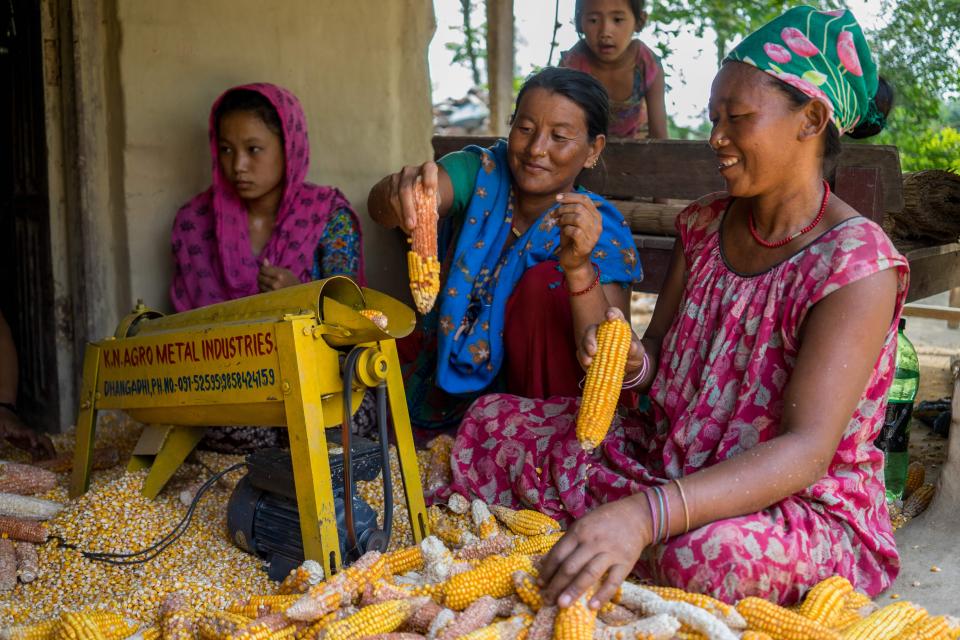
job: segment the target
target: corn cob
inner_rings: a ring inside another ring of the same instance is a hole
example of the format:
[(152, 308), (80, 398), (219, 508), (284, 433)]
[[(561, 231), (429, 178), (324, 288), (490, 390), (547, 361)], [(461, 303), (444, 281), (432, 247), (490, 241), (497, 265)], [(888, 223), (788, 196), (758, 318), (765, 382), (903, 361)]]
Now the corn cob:
[(324, 636), (324, 640), (357, 640), (372, 635), (394, 631), (409, 617), (416, 608), (427, 603), (427, 598), (388, 600), (362, 609), (355, 614), (338, 621), (334, 622), (327, 627)]
[(856, 609), (852, 609), (844, 607), (839, 610), (834, 616), (828, 626), (832, 629), (839, 631), (843, 631), (848, 627), (862, 619), (862, 616), (858, 613)]
[(922, 485), (917, 489), (913, 493), (903, 504), (902, 513), (906, 518), (911, 518), (915, 517), (924, 511), (929, 505), (935, 493), (935, 488), (933, 484), (927, 483)]
[(294, 635), (295, 640), (316, 640), (322, 637), (327, 626), (335, 621), (352, 614), (352, 612), (348, 613), (349, 608), (343, 608), (324, 615), (316, 621), (311, 623), (297, 631)]
[(52, 640), (60, 623), (59, 618), (53, 618), (45, 621), (28, 625), (22, 625), (14, 627), (9, 627), (5, 629), (0, 629), (0, 640)]
[(605, 624), (598, 621), (597, 628), (593, 636), (595, 640), (625, 640), (629, 639), (658, 640), (668, 640), (675, 637), (680, 628), (680, 624), (674, 617), (664, 614), (658, 614), (653, 616), (634, 621), (622, 626)]
[(304, 622), (311, 622), (319, 620), (328, 614), (340, 608), (341, 604), (350, 602), (350, 589), (340, 573), (331, 580), (316, 585), (287, 608), (284, 613), (289, 619)]
[(523, 571), (515, 571), (512, 576), (515, 591), (522, 602), (535, 612), (539, 611), (543, 606), (543, 599), (539, 588), (536, 583), (534, 578), (529, 572)]
[(428, 582), (435, 583), (442, 582), (450, 578), (454, 561), (451, 553), (437, 537), (429, 536), (421, 542), (420, 547), (424, 564), (424, 575)]
[(414, 200), (416, 208), (417, 221), (410, 237), (411, 249), (408, 253), (408, 265), (410, 286), (416, 307), (421, 314), (425, 314), (433, 308), (440, 286), (440, 264), (437, 257), (437, 243), (438, 205), (436, 193), (427, 192), (423, 187), (422, 180), (418, 179), (414, 186)]
[(771, 636), (761, 631), (748, 630), (743, 632), (741, 636), (740, 640), (772, 640)]
[(750, 629), (765, 632), (776, 640), (837, 640), (840, 636), (831, 629), (791, 611), (766, 600), (755, 597), (749, 597), (740, 601), (736, 608), (746, 621)]
[(678, 588), (668, 587), (648, 586), (646, 588), (668, 601), (685, 602), (705, 610), (721, 620), (729, 627), (733, 629), (745, 629), (747, 625), (745, 621), (735, 608), (721, 601), (706, 595), (688, 592)]
[(844, 640), (881, 640), (892, 639), (912, 624), (926, 617), (926, 611), (906, 601), (899, 601), (884, 607), (855, 623), (845, 630), (843, 636)]
[[(403, 625), (407, 629), (419, 633), (427, 632), (434, 620), (441, 611), (441, 607), (435, 601), (429, 600), (413, 612)], [(391, 600), (408, 598), (412, 595), (403, 589), (382, 581), (374, 585), (364, 594), (364, 598), (361, 602), (362, 606), (367, 606)]]
[(374, 309), (362, 309), (358, 313), (372, 322), (379, 328), (385, 331), (388, 326), (388, 318), (382, 311)]
[(492, 537), (499, 533), (499, 529), (496, 520), (483, 500), (475, 499), (471, 504), (471, 517), (476, 533), (480, 539), (484, 539)]
[(946, 617), (941, 615), (941, 616), (926, 617), (916, 621), (903, 630), (899, 635), (895, 636), (895, 640), (937, 640), (949, 637), (950, 633), (950, 629)]
[(598, 611), (598, 620), (607, 625), (614, 626), (621, 626), (636, 621), (638, 617), (636, 613), (618, 604), (611, 602), (606, 602)]
[(499, 534), (488, 538), (471, 543), (461, 548), (454, 553), (454, 557), (459, 560), (465, 560), (469, 561), (480, 560), (492, 555), (502, 555), (512, 550), (514, 545), (514, 541), (510, 536), (503, 534)]
[(526, 640), (549, 640), (552, 636), (558, 609), (556, 606), (543, 606), (535, 615), (527, 634)]
[(669, 601), (665, 600), (651, 590), (629, 582), (624, 582), (621, 586), (618, 597), (619, 603), (631, 610), (638, 611), (646, 615), (666, 614), (674, 617), (681, 623), (713, 640), (735, 640), (736, 636), (732, 630), (719, 619), (700, 608), (685, 602)]
[(101, 632), (90, 614), (66, 612), (60, 616), (60, 624), (55, 633), (55, 640), (107, 640)]
[[(118, 449), (112, 447), (96, 448), (92, 456), (92, 471), (101, 470), (111, 468), (120, 464), (120, 455)], [(65, 473), (71, 471), (73, 467), (74, 458), (73, 453), (67, 453), (48, 460), (38, 461), (34, 465), (55, 473)]]
[(150, 626), (143, 630), (139, 634), (141, 640), (161, 640), (162, 634), (160, 628), (155, 626)]
[(17, 582), (17, 562), (14, 544), (11, 540), (5, 539), (0, 539), (0, 592), (13, 590), (16, 586)]
[(96, 611), (79, 614), (87, 617), (97, 628), (105, 640), (122, 640), (128, 637), (135, 632), (139, 624), (126, 619), (123, 615), (111, 612)]
[(409, 593), (411, 597), (427, 596), (437, 604), (442, 604), (444, 600), (446, 589), (446, 582), (438, 582), (434, 583), (427, 583), (414, 586)]
[(596, 610), (590, 609), (587, 603), (593, 594), (592, 589), (578, 598), (570, 606), (559, 609), (555, 621), (553, 636), (554, 640), (587, 640), (592, 639), (596, 622)]
[(428, 521), (431, 534), (452, 547), (460, 547), (477, 540), (476, 536), (470, 530), (465, 518), (444, 513), (438, 506), (434, 505), (427, 509)]
[(843, 609), (847, 597), (853, 590), (851, 583), (845, 578), (841, 576), (833, 576), (819, 582), (809, 591), (797, 612), (802, 616), (813, 621), (831, 628), (834, 628), (834, 620)]
[(280, 614), (269, 614), (250, 621), (235, 631), (229, 636), (229, 640), (281, 640), (285, 638), (292, 638), (296, 630), (296, 625)]
[(903, 496), (904, 499), (908, 499), (910, 495), (914, 493), (919, 487), (923, 485), (925, 478), (925, 468), (924, 464), (918, 461), (914, 461), (908, 465), (907, 474)]
[(559, 523), (548, 515), (529, 509), (514, 510), (500, 505), (492, 505), (489, 510), (515, 534), (526, 536), (544, 535), (561, 531), (561, 527)]
[(867, 595), (857, 591), (852, 591), (846, 595), (844, 602), (844, 608), (858, 611), (873, 604), (873, 601)]
[(561, 533), (550, 534), (534, 536), (514, 542), (514, 553), (534, 555), (548, 552), (556, 542), (560, 540), (563, 534)]
[(437, 640), (454, 640), (490, 624), (497, 616), (497, 604), (495, 598), (488, 596), (482, 596), (472, 602), (449, 623), (442, 630), (437, 636)]
[(426, 490), (429, 495), (441, 488), (449, 485), (452, 480), (452, 472), (450, 459), (453, 443), (453, 438), (447, 435), (441, 435), (434, 438), (428, 445), (430, 456), (426, 478)]
[(424, 636), (418, 633), (404, 632), (390, 632), (392, 633), (376, 634), (378, 635), (369, 636), (367, 640), (422, 640)]
[(196, 633), (196, 626), (187, 595), (181, 592), (173, 592), (166, 595), (160, 605), (159, 609), (160, 629), (164, 640), (192, 640)]
[(252, 596), (246, 599), (236, 601), (230, 604), (226, 611), (233, 613), (237, 613), (251, 618), (256, 618), (271, 614), (282, 613), (297, 600), (299, 600), (300, 594), (276, 594), (278, 595), (256, 596)]
[(48, 532), (45, 524), (37, 521), (4, 516), (0, 518), (0, 537), (38, 544), (42, 544), (47, 540)]
[(218, 611), (205, 614), (200, 617), (197, 623), (197, 627), (198, 635), (201, 640), (225, 640), (231, 635), (239, 629), (245, 626), (251, 619), (240, 615), (222, 611)]
[(387, 567), (387, 572), (392, 575), (404, 574), (410, 571), (422, 569), (424, 566), (424, 559), (421, 547), (414, 545), (385, 554), (385, 559)]
[(305, 593), (311, 587), (323, 581), (324, 579), (324, 571), (321, 565), (317, 562), (313, 560), (305, 560), (301, 565), (291, 571), (283, 580), (278, 590), (278, 594), (292, 594)]
[(53, 517), (62, 509), (63, 505), (53, 501), (7, 493), (0, 493), (0, 516), (4, 516), (29, 520), (47, 520)]
[(461, 515), (466, 514), (470, 509), (470, 501), (461, 494), (455, 492), (452, 493), (447, 502), (447, 507), (454, 513)]
[(507, 596), (513, 592), (512, 574), (519, 570), (533, 571), (533, 566), (529, 556), (515, 554), (507, 557), (492, 556), (484, 560), (475, 568), (451, 577), (446, 585), (445, 606), (455, 610), (462, 610), (475, 600), (483, 595), (489, 595), (495, 598)]
[(601, 322), (596, 333), (597, 351), (587, 372), (581, 405), (577, 418), (576, 434), (583, 448), (588, 451), (597, 447), (604, 438), (612, 422), (625, 372), (626, 362), (631, 340), (631, 329), (629, 323), (622, 320)]
[(499, 622), (493, 623), (467, 634), (459, 637), (463, 640), (516, 640), (525, 632), (531, 621), (528, 616), (520, 615), (510, 617)]
[(57, 475), (52, 472), (33, 465), (12, 462), (0, 461), (0, 492), (10, 493), (22, 495), (30, 495), (47, 492), (56, 487), (57, 481)]
[(36, 579), (39, 574), (39, 562), (38, 553), (35, 545), (31, 543), (21, 541), (16, 544), (16, 550), (17, 576), (22, 583), (29, 583)]

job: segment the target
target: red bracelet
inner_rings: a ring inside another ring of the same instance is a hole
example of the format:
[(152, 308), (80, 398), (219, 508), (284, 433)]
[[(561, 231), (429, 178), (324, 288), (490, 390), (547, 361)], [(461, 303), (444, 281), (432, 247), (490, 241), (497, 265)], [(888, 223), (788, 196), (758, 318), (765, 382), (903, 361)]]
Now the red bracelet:
[(591, 263), (595, 270), (596, 276), (593, 282), (587, 287), (579, 291), (570, 291), (569, 287), (565, 278), (565, 276), (562, 281), (564, 287), (569, 292), (570, 297), (574, 297), (586, 294), (597, 286), (600, 281), (600, 267), (595, 263)]

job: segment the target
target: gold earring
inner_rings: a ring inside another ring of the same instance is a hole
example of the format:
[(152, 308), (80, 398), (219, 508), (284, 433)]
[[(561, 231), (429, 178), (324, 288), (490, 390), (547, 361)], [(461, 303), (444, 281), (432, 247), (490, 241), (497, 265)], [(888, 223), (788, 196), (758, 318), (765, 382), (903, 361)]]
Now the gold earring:
[(589, 167), (591, 169), (595, 169), (599, 160), (599, 156), (598, 158), (595, 158), (593, 162)]

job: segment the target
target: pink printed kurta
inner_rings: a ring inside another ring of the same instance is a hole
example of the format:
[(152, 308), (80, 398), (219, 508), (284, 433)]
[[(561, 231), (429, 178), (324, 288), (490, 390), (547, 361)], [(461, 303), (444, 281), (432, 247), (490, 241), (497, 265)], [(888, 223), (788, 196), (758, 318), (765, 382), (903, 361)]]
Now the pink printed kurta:
[(900, 566), (884, 498), (882, 453), (872, 444), (882, 425), (886, 395), (894, 370), (897, 322), (907, 289), (908, 265), (879, 227), (861, 216), (842, 222), (787, 260), (761, 274), (741, 275), (728, 268), (721, 253), (719, 226), (731, 198), (716, 193), (694, 203), (678, 216), (677, 225), (688, 268), (687, 283), (678, 313), (663, 343), (649, 411), (616, 418), (606, 439), (591, 455), (582, 451), (574, 434), (577, 399), (532, 400), (501, 394), (482, 397), (471, 407), (458, 433), (452, 457), (453, 490), (500, 504), (533, 506), (568, 522), (605, 503), (673, 478), (679, 478), (732, 457), (778, 435), (785, 391), (800, 348), (800, 329), (813, 305), (840, 287), (891, 267), (899, 273), (897, 310), (875, 368), (824, 477), (806, 489), (756, 514), (714, 522), (656, 547), (639, 570), (658, 581), (732, 601), (755, 594), (789, 604), (797, 601), (814, 583), (835, 573), (848, 577), (856, 588), (873, 596), (891, 584)]

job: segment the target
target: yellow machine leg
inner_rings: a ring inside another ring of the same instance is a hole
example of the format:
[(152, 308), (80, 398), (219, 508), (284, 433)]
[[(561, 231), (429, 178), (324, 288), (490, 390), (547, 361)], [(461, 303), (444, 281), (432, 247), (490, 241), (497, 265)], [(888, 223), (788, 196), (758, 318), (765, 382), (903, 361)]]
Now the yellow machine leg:
[(319, 373), (312, 357), (314, 340), (319, 339), (313, 335), (314, 321), (307, 319), (295, 319), (287, 323), (277, 325), (276, 337), (280, 354), (280, 371), (293, 469), (305, 558), (319, 562), (328, 575), (340, 568), (341, 561), (334, 500), (322, 409)]
[(92, 450), (95, 433), (96, 407), (96, 390), (97, 386), (100, 360), (100, 347), (88, 343), (85, 353), (76, 428), (76, 441), (70, 487), (70, 497), (75, 497), (81, 495), (88, 489), (92, 463)]
[(142, 494), (149, 499), (155, 498), (193, 450), (202, 438), (205, 432), (204, 428), (177, 426), (170, 427), (162, 446), (154, 459), (142, 489)]
[[(395, 340), (378, 342), (381, 351), (387, 362), (387, 385), (389, 406), (393, 421), (394, 433), (413, 537), (417, 545), (428, 535), (427, 516), (412, 433), (399, 360)], [(385, 466), (384, 473), (389, 473), (389, 466)]]

